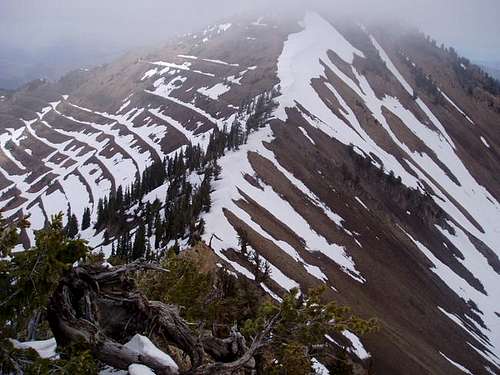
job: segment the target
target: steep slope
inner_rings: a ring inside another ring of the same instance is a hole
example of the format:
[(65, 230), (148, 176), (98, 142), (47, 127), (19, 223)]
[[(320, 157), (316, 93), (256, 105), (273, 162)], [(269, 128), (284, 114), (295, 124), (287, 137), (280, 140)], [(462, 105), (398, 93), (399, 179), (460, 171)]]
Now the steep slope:
[[(77, 71), (53, 85), (43, 81), (33, 82), (0, 103), (3, 129), (0, 164), (2, 176), (1, 186), (1, 198), (4, 215), (9, 217), (22, 212), (32, 214), (32, 230), (40, 229), (51, 215), (59, 211), (67, 212), (68, 206), (80, 218), (88, 201), (92, 205), (118, 186), (131, 184), (154, 160), (161, 160), (185, 145), (193, 143), (206, 144), (213, 128), (231, 124), (242, 101), (260, 94), (276, 80), (273, 70), (273, 61), (266, 61), (267, 56), (277, 54), (283, 36), (278, 34), (265, 43), (257, 43), (249, 39), (247, 49), (237, 48), (240, 39), (245, 40), (246, 25), (222, 24), (204, 30), (196, 39), (194, 35), (186, 36), (145, 57), (127, 56), (118, 62), (89, 71)], [(264, 36), (261, 26), (254, 26), (254, 34)], [(29, 230), (25, 246), (34, 240)], [(263, 58), (248, 59), (246, 53)], [(231, 36), (223, 36), (231, 29)]]
[[(224, 172), (215, 194), (216, 208), (206, 217), (208, 232), (223, 233), (224, 240), (236, 238), (232, 227), (243, 226), (251, 235), (251, 244), (282, 272), (275, 272), (276, 280), (284, 289), (299, 284), (308, 286), (325, 281), (335, 289), (331, 297), (356, 306), (363, 312), (382, 317), (385, 337), (377, 345), (382, 354), (384, 372), (405, 373), (450, 373), (454, 363), (462, 363), (473, 373), (495, 372), (498, 365), (498, 298), (499, 266), (497, 253), (499, 205), (496, 173), (498, 157), (493, 140), (498, 133), (494, 122), (498, 113), (449, 84), (454, 73), (438, 57), (432, 61), (413, 40), (387, 40), (385, 49), (369, 31), (345, 29), (345, 36), (318, 15), (308, 13), (303, 22), (303, 30), (289, 36), (278, 59), (277, 70), (283, 95), (278, 98), (280, 106), (269, 129), (253, 136), (245, 149), (247, 157), (230, 155), (222, 163)], [(431, 73), (442, 97), (439, 103), (423, 91), (414, 99), (414, 79), (405, 63), (405, 59)], [(214, 245), (220, 250), (239, 247), (233, 240)], [(221, 209), (228, 223), (221, 229)], [(236, 165), (243, 172), (240, 176), (232, 173)], [(417, 357), (407, 358), (404, 352), (410, 352)], [(244, 176), (252, 176), (253, 185)]]
[[(185, 36), (144, 57), (129, 55), (108, 66), (73, 73), (56, 84), (34, 83), (0, 101), (0, 110), (3, 133), (0, 137), (0, 202), (7, 217), (30, 213), (33, 226), (25, 235), (25, 247), (33, 242), (33, 231), (42, 227), (51, 214), (69, 209), (80, 218), (85, 207), (90, 205), (95, 222), (98, 200), (119, 186), (128, 186), (151, 164), (193, 143), (206, 147), (215, 128), (231, 127), (235, 120), (245, 123), (251, 114), (242, 109), (262, 94), (278, 87), (281, 93), (271, 120), (264, 127), (250, 133), (247, 142), (219, 159), (221, 173), (211, 192), (212, 208), (202, 216), (206, 223), (204, 238), (217, 254), (245, 276), (254, 278), (246, 258), (239, 252), (238, 231), (247, 233), (251, 251), (256, 251), (270, 263), (272, 282), (262, 286), (277, 298), (282, 291), (299, 285), (304, 290), (322, 284), (328, 285), (327, 296), (351, 306), (364, 317), (376, 316), (381, 320), (382, 332), (365, 340), (366, 351), (357, 337), (345, 332), (356, 355), (368, 362), (371, 353), (375, 372), (386, 374), (495, 373), (500, 371), (500, 300), (496, 286), (500, 284), (499, 233), (500, 98), (498, 89), (449, 50), (438, 48), (424, 36), (386, 27), (355, 25), (308, 12), (300, 21), (263, 18), (216, 25), (200, 33)], [(110, 252), (110, 242), (103, 243), (104, 233), (88, 229), (81, 236)], [(147, 200), (165, 199), (167, 186), (161, 186), (148, 194)]]

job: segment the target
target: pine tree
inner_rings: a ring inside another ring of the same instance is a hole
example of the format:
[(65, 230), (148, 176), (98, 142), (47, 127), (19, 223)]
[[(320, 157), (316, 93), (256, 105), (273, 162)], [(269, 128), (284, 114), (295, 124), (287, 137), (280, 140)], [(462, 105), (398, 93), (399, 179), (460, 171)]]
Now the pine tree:
[(104, 202), (102, 198), (100, 198), (97, 205), (97, 218), (96, 223), (94, 228), (99, 231), (101, 228), (103, 224), (104, 220)]
[(66, 228), (66, 232), (69, 238), (75, 238), (79, 231), (79, 228), (78, 221), (75, 214), (73, 214), (69, 217), (68, 222)]
[(136, 232), (136, 233), (132, 250), (132, 255), (131, 253), (132, 260), (136, 260), (137, 259), (142, 258), (145, 256), (146, 248), (146, 239), (145, 237), (146, 233), (146, 229), (144, 223), (141, 222)]
[[(0, 302), (0, 337), (8, 337), (4, 330), (12, 331), (11, 334), (21, 335), (28, 330), (28, 324), (36, 314), (44, 310), (50, 296), (59, 282), (60, 278), (67, 270), (71, 268), (74, 262), (89, 255), (89, 249), (82, 240), (68, 240), (67, 232), (62, 223), (63, 217), (62, 213), (53, 217), (48, 227), (37, 232), (34, 247), (24, 251), (11, 254), (11, 260), (0, 260)], [(9, 228), (2, 225), (0, 236), (1, 247), (12, 248), (17, 241), (11, 241), (17, 236), (16, 232), (11, 232)], [(36, 336), (36, 325), (30, 329), (35, 332), (27, 334), (31, 337)]]
[(211, 205), (210, 188), (211, 190), (210, 179), (210, 175), (206, 174), (204, 179), (202, 183), (201, 184), (199, 193), (201, 198), (202, 208), (204, 212), (209, 212)]
[(160, 242), (162, 238), (163, 234), (163, 224), (159, 214), (157, 214), (155, 220), (155, 228), (154, 232), (155, 238), (154, 248), (157, 249), (160, 247)]
[(88, 208), (85, 208), (82, 219), (82, 225), (81, 227), (82, 231), (87, 229), (90, 227), (91, 215), (90, 208), (86, 207)]
[(269, 279), (271, 271), (270, 264), (263, 258), (260, 255), (257, 251), (254, 251), (250, 254), (249, 259), (253, 266), (253, 274), (257, 283), (265, 282)]
[(238, 227), (236, 229), (238, 241), (239, 246), (240, 244), (241, 252), (244, 256), (245, 255), (247, 254), (248, 236), (247, 232), (245, 230)]
[(123, 201), (123, 189), (121, 185), (120, 185), (117, 190), (116, 195), (116, 205), (119, 210), (122, 209)]
[[(347, 307), (338, 305), (333, 301), (326, 304), (322, 302), (322, 295), (326, 288), (323, 286), (317, 289), (309, 290), (308, 294), (300, 295), (299, 289), (295, 288), (285, 295), (280, 305), (273, 305), (265, 302), (259, 307), (260, 311), (256, 320), (248, 320), (245, 324), (244, 333), (252, 336), (262, 329), (262, 323), (281, 310), (281, 318), (272, 331), (268, 348), (269, 353), (275, 360), (268, 363), (262, 373), (285, 374), (311, 374), (312, 359), (315, 352), (315, 348), (324, 346), (325, 335), (341, 332), (347, 329), (358, 335), (363, 335), (378, 330), (378, 324), (375, 319), (365, 320), (359, 318)], [(335, 372), (335, 374), (352, 374), (348, 372)]]
[(218, 180), (222, 171), (222, 167), (217, 163), (217, 160), (215, 160), (213, 164), (213, 168), (212, 172), (213, 174), (214, 180)]
[(146, 245), (145, 256), (146, 260), (152, 260), (154, 258), (153, 255), (152, 251), (151, 244), (149, 237), (146, 240)]
[(197, 228), (197, 230), (200, 236), (202, 236), (205, 232), (205, 220), (202, 218), (200, 218)]

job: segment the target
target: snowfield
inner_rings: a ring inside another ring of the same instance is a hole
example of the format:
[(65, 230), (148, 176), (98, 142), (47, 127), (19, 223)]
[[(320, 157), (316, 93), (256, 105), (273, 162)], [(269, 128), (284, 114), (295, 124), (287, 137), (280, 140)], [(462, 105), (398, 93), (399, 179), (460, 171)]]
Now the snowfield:
[[(363, 57), (363, 53), (357, 50), (329, 23), (314, 13), (308, 13), (302, 22), (303, 30), (289, 36), (278, 62), (278, 72), (283, 94), (279, 99), (279, 107), (276, 116), (284, 121), (288, 118), (286, 110), (299, 104), (316, 117), (303, 116), (312, 126), (321, 130), (327, 135), (347, 145), (352, 144), (366, 155), (373, 154), (383, 161), (384, 167), (402, 178), (403, 183), (412, 188), (421, 189), (423, 180), (432, 188), (434, 201), (461, 226), (453, 226), (455, 235), (444, 229), (438, 228), (465, 256), (460, 261), (479, 279), (486, 290), (486, 294), (479, 292), (462, 278), (436, 259), (426, 247), (412, 239), (418, 247), (438, 268), (433, 269), (446, 284), (466, 301), (471, 300), (477, 304), (487, 325), (486, 330), (473, 321), (467, 322), (483, 333), (488, 339), (485, 343), (492, 352), (484, 353), (493, 364), (500, 365), (500, 330), (497, 293), (500, 277), (481, 252), (468, 238), (471, 234), (480, 240), (499, 255), (500, 229), (498, 223), (500, 216), (500, 205), (493, 195), (476, 181), (457, 154), (455, 145), (442, 124), (421, 99), (415, 101), (429, 120), (424, 123), (420, 121), (394, 97), (377, 98), (366, 78), (353, 67), (354, 56)], [(311, 84), (312, 78), (326, 78), (325, 71), (327, 67), (362, 99), (367, 107), (392, 139), (407, 156), (406, 163), (402, 163), (382, 149), (362, 128), (353, 112), (335, 87), (327, 81), (326, 85), (342, 106), (348, 123), (335, 115), (320, 98)], [(426, 145), (449, 170), (459, 183), (455, 182), (431, 155), (411, 151), (391, 130), (382, 111), (383, 107), (401, 119), (405, 126)], [(414, 90), (399, 72), (379, 43), (370, 35), (371, 41), (389, 70), (410, 96)], [(350, 65), (353, 75), (357, 78), (359, 85), (341, 71), (326, 55), (329, 50), (333, 51), (346, 63)], [(446, 97), (461, 114), (467, 116), (450, 99)], [(471, 221), (461, 210), (466, 211), (476, 222)], [(482, 142), (489, 147), (483, 137)]]
[[(335, 180), (340, 153), (350, 145), (356, 156), (369, 157), (373, 167), (383, 167), (382, 177), (391, 173), (416, 194), (427, 194), (444, 218), (427, 228), (436, 238), (419, 235), (415, 229), (419, 208), (404, 207), (396, 221), (388, 220), (395, 244), (402, 243), (420, 263), (423, 277), (453, 303), (439, 303), (441, 296), (428, 299), (437, 316), (471, 339), (464, 344), (469, 352), (476, 353), (494, 370), (500, 367), (500, 311), (498, 259), (500, 255), (500, 204), (494, 187), (498, 176), (484, 177), (484, 165), (493, 168), (498, 158), (498, 139), (495, 132), (483, 126), (481, 113), (472, 112), (473, 104), (454, 90), (454, 83), (437, 87), (443, 98), (441, 110), (424, 95), (415, 96), (414, 80), (395, 57), (395, 49), (383, 35), (360, 26), (364, 44), (315, 12), (307, 12), (293, 32), (281, 33), (283, 44), (272, 45), (262, 36), (279, 27), (270, 19), (261, 17), (245, 24), (227, 23), (212, 25), (197, 35), (189, 34), (170, 51), (149, 55), (123, 70), (127, 82), (99, 81), (96, 98), (62, 95), (37, 103), (31, 117), (24, 114), (0, 130), (0, 207), (5, 218), (30, 215), (31, 226), (23, 236), (24, 245), (35, 243), (35, 232), (43, 228), (54, 214), (72, 212), (80, 222), (85, 208), (90, 207), (92, 225), (97, 219), (97, 202), (119, 186), (127, 187), (154, 162), (177, 154), (191, 144), (207, 150), (211, 134), (239, 122), (244, 128), (262, 93), (279, 87), (276, 106), (266, 123), (249, 133), (247, 143), (228, 151), (217, 161), (221, 168), (220, 177), (212, 183), (210, 211), (201, 215), (206, 224), (203, 238), (221, 259), (231, 265), (238, 274), (255, 279), (250, 267), (229, 259), (228, 250), (240, 251), (237, 232), (228, 217), (235, 216), (266, 242), (274, 243), (277, 254), (267, 255), (273, 283), (261, 283), (262, 288), (277, 301), (282, 300), (276, 284), (284, 290), (300, 287), (306, 274), (314, 285), (327, 285), (329, 291), (345, 296), (347, 287), (339, 280), (347, 280), (355, 296), (379, 281), (367, 261), (377, 239), (388, 233), (375, 232), (370, 242), (361, 233), (371, 233), (371, 228), (356, 228), (356, 217), (382, 218), (383, 200), (362, 188), (354, 191), (351, 198), (337, 204), (319, 197), (333, 192), (343, 197)], [(126, 347), (154, 357), (176, 370), (175, 363), (146, 337), (137, 334)], [(449, 348), (435, 348), (436, 359), (467, 375), (475, 368)], [(362, 64), (377, 55), (388, 87), (395, 89), (384, 92)], [(92, 226), (80, 234), (91, 246), (110, 255), (111, 244), (104, 245), (104, 232), (96, 233)], [(365, 361), (372, 356), (358, 337), (348, 330), (341, 333), (351, 343), (349, 351)], [(18, 347), (32, 347), (46, 358), (54, 358), (55, 342), (14, 343)], [(169, 183), (148, 192), (142, 203), (165, 200)], [(265, 181), (249, 157), (256, 154), (273, 176)], [(234, 32), (241, 49), (226, 50), (218, 43)], [(305, 172), (293, 167), (295, 151), (314, 166)], [(455, 121), (471, 135), (465, 143), (451, 126)], [(135, 363), (129, 369), (129, 374), (151, 374), (151, 370)], [(195, 188), (202, 180), (195, 171), (187, 179)], [(324, 365), (314, 359), (314, 368), (318, 373), (329, 374)], [(284, 144), (292, 133), (299, 150)], [(269, 49), (275, 56), (245, 56)], [(466, 155), (469, 141), (481, 155)], [(417, 67), (418, 59), (403, 58), (403, 62)], [(311, 163), (325, 159), (329, 169)], [(259, 251), (258, 244), (252, 244), (247, 252)], [(12, 99), (1, 96), (1, 108)], [(326, 187), (315, 186), (316, 181), (328, 181)], [(138, 204), (128, 210), (131, 215), (142, 205)], [(180, 243), (181, 248), (189, 246), (185, 237)], [(287, 193), (299, 198), (286, 200)]]

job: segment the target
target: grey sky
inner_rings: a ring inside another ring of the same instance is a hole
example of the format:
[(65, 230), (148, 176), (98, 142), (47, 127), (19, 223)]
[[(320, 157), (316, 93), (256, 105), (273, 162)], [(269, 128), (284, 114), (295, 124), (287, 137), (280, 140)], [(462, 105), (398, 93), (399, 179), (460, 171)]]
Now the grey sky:
[[(125, 45), (157, 43), (177, 31), (183, 32), (227, 16), (263, 6), (263, 4), (275, 9), (286, 8), (290, 2), (301, 3), (310, 3), (312, 1), (240, 0), (57, 0), (0, 0), (0, 41), (18, 46), (34, 47), (48, 45), (60, 40), (92, 40), (111, 41)], [(500, 58), (500, 0), (361, 0), (339, 1), (323, 1), (332, 4), (332, 8), (401, 19), (407, 22), (413, 23), (436, 38), (454, 46), (475, 58)]]
[(157, 45), (174, 34), (197, 29), (231, 15), (264, 8), (263, 15), (270, 9), (277, 12), (290, 8), (292, 4), (326, 4), (336, 11), (398, 20), (414, 25), (441, 42), (455, 47), (461, 53), (474, 60), (500, 60), (500, 0), (306, 0), (118, 0), (0, 0), (0, 61), (7, 57), (1, 55), (10, 47), (36, 55), (37, 51), (66, 44), (96, 48), (127, 48), (144, 45)]

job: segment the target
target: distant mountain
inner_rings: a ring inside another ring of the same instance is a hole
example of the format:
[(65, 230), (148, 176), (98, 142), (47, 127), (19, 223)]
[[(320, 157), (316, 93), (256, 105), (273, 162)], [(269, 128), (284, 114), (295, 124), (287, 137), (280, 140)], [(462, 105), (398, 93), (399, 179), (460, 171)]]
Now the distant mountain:
[(106, 63), (115, 59), (124, 52), (124, 49), (116, 47), (101, 47), (91, 44), (83, 44), (65, 42), (41, 48), (35, 51), (26, 51), (22, 49), (5, 46), (0, 45), (2, 52), (0, 59), (0, 88), (9, 89), (15, 89), (32, 80), (43, 78), (51, 80), (57, 80), (63, 75), (74, 69)]
[(253, 278), (254, 265), (243, 256), (241, 241), (271, 264), (271, 281), (260, 285), (275, 298), (297, 285), (304, 291), (325, 284), (327, 297), (350, 306), (362, 317), (378, 317), (383, 329), (362, 342), (351, 334), (349, 350), (374, 374), (491, 374), (500, 373), (500, 264), (499, 257), (500, 229), (500, 87), (452, 49), (439, 48), (423, 35), (379, 25), (360, 25), (310, 12), (296, 19), (237, 18), (173, 40), (161, 48), (143, 54), (131, 53), (109, 64), (88, 70), (76, 70), (54, 83), (34, 80), (0, 101), (0, 207), (7, 218), (30, 214), (31, 227), (25, 231), (19, 250), (33, 244), (36, 230), (43, 228), (54, 213), (69, 212), (81, 223), (87, 207), (90, 211), (90, 227), (81, 231), (82, 238), (109, 255), (117, 247), (125, 253), (137, 232), (146, 233), (151, 251), (162, 251), (177, 243), (182, 248), (200, 238), (244, 277)]

